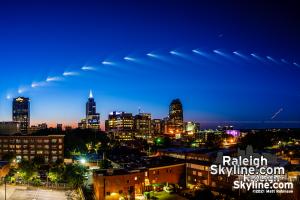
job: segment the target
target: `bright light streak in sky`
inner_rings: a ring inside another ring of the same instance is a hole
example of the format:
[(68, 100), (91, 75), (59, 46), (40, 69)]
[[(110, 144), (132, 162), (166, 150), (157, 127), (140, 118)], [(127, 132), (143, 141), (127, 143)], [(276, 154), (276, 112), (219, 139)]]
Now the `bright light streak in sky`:
[(279, 115), (283, 110), (283, 108), (280, 108), (271, 118), (272, 120), (276, 118), (278, 114)]
[(26, 88), (22, 87), (18, 89), (18, 94), (21, 94), (26, 91)]
[(289, 64), (285, 59), (281, 59), (282, 62), (286, 64)]
[(229, 60), (234, 62), (235, 61), (234, 58), (233, 58), (229, 55), (219, 50), (213, 50), (213, 52)]
[(49, 82), (55, 81), (59, 81), (62, 80), (62, 77), (54, 76), (56, 77), (47, 77), (46, 81)]
[(102, 64), (105, 65), (114, 65), (116, 64), (110, 61), (102, 61)]
[(243, 54), (240, 53), (236, 51), (234, 51), (233, 54), (239, 56), (241, 58), (246, 59), (244, 60), (249, 60), (249, 58)]
[(294, 65), (298, 67), (300, 67), (300, 65), (298, 63), (294, 62), (293, 63)]
[(137, 59), (127, 56), (123, 58), (125, 59), (123, 60), (131, 61), (135, 61)]
[(91, 66), (83, 66), (81, 69), (84, 71), (91, 71), (96, 70), (96, 68)]
[(191, 51), (199, 55), (203, 56), (207, 58), (211, 57), (206, 53), (197, 49), (195, 49)]
[(31, 85), (32, 88), (35, 88), (39, 86), (39, 84), (35, 82), (34, 81)]
[(63, 76), (75, 76), (80, 74), (77, 72), (67, 71), (63, 73)]
[(174, 51), (170, 51), (169, 53), (174, 55), (178, 55), (178, 53), (177, 52), (173, 50)]
[(158, 56), (152, 53), (148, 53), (147, 56), (152, 57), (156, 57)]
[(260, 61), (265, 63), (265, 60), (256, 54), (252, 53), (250, 55)]
[(266, 56), (267, 59), (277, 64), (279, 64), (275, 59), (269, 56)]

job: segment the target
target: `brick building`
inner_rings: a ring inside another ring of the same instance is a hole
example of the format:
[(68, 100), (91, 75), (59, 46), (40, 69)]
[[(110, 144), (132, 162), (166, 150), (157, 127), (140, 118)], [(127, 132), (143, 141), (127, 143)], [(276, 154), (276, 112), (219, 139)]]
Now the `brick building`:
[(101, 170), (93, 173), (93, 178), (94, 192), (97, 200), (119, 200), (120, 197), (125, 197), (129, 199), (135, 199), (135, 194), (141, 194), (143, 191), (146, 172), (137, 170), (133, 171), (119, 170)]
[(95, 195), (97, 200), (119, 200), (120, 197), (125, 197), (128, 199), (135, 199), (135, 196), (143, 194), (146, 191), (152, 190), (155, 185), (173, 184), (184, 185), (185, 183), (185, 163), (181, 163), (179, 164), (175, 164), (163, 166), (150, 167), (145, 169), (128, 171), (124, 170), (117, 170), (111, 171), (107, 170), (101, 170), (94, 173), (93, 178), (94, 189)]
[(53, 162), (59, 159), (64, 159), (64, 135), (34, 136), (15, 135), (11, 136), (0, 136), (0, 160), (4, 154), (11, 154), (15, 155), (18, 159), (25, 159), (32, 160), (36, 155), (44, 157), (46, 162)]

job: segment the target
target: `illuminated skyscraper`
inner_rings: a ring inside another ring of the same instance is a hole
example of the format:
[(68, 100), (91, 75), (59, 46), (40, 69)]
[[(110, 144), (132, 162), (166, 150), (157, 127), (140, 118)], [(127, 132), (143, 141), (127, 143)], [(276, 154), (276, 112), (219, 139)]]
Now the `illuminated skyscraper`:
[(181, 134), (184, 132), (183, 125), (184, 127), (183, 120), (183, 109), (181, 101), (178, 99), (174, 99), (171, 103), (169, 107), (169, 117), (167, 125), (167, 133), (170, 134)]
[(79, 124), (79, 128), (88, 129), (100, 130), (100, 114), (96, 112), (96, 103), (94, 100), (93, 95), (91, 90), (89, 96), (87, 103), (86, 104), (86, 118), (82, 120), (81, 121)]
[(138, 137), (147, 138), (151, 136), (151, 114), (149, 113), (140, 113), (136, 115), (135, 114), (134, 121), (134, 128), (136, 132), (136, 136)]
[(130, 140), (133, 138), (134, 134), (134, 118), (131, 113), (122, 112), (118, 112), (114, 111), (109, 114), (108, 119), (105, 123), (105, 130), (110, 133), (113, 133), (115, 138), (117, 138), (121, 140)]
[(90, 91), (89, 97), (87, 102), (86, 105), (86, 118), (89, 118), (87, 117), (91, 115), (95, 115), (97, 114), (96, 111), (96, 104), (93, 97), (92, 91)]
[(18, 122), (20, 125), (20, 131), (23, 133), (27, 133), (28, 129), (30, 126), (30, 99), (28, 98), (23, 97), (13, 98), (12, 111), (12, 118), (14, 122)]

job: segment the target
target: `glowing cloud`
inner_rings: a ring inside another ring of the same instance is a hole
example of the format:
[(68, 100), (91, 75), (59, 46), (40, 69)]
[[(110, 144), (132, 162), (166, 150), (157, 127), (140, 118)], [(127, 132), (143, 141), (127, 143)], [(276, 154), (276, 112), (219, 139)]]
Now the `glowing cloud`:
[(63, 75), (64, 76), (75, 76), (80, 74), (78, 72), (66, 71), (68, 72), (64, 72)]

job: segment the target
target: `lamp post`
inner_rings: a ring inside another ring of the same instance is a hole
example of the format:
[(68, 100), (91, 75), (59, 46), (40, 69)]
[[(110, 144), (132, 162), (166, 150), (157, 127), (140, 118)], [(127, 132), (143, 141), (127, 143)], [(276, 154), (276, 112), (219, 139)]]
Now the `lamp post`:
[(6, 200), (6, 176), (2, 179), (4, 179), (4, 200)]

